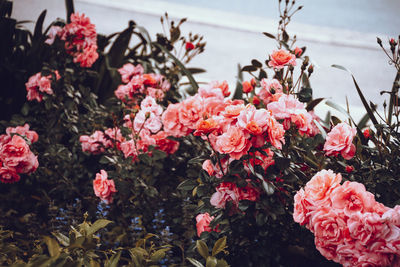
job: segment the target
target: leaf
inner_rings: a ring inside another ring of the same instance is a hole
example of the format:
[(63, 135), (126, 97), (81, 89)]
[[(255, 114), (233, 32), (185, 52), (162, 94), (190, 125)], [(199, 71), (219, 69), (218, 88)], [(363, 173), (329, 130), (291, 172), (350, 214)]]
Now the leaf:
[(62, 244), (64, 246), (69, 246), (70, 242), (69, 238), (63, 234), (62, 233), (52, 232), (53, 236), (55, 236), (57, 238), (58, 242)]
[(378, 125), (378, 122), (373, 113), (373, 112), (369, 106), (368, 103), (365, 98), (354, 77), (352, 73), (349, 70), (342, 66), (338, 65), (332, 65), (332, 67), (340, 69), (345, 71), (349, 73), (351, 76), (360, 98), (371, 120), (375, 126)]
[(212, 256), (216, 256), (219, 253), (223, 251), (226, 247), (226, 236), (223, 237), (217, 240), (212, 250)]
[(109, 65), (112, 67), (119, 67), (122, 63), (125, 53), (128, 48), (131, 37), (132, 36), (133, 28), (134, 27), (130, 26), (129, 27), (119, 34), (118, 36), (111, 47), (109, 52), (108, 52), (107, 56), (109, 60)]
[(282, 32), (282, 34), (283, 42), (287, 43), (289, 39), (289, 36), (285, 30)]
[(92, 224), (87, 232), (87, 236), (90, 236), (95, 233), (99, 230), (105, 227), (109, 224), (113, 222), (105, 219), (99, 219)]
[(217, 259), (214, 257), (208, 257), (206, 261), (206, 267), (215, 267), (217, 264)]
[(350, 118), (354, 123), (354, 121), (351, 116), (344, 108), (337, 104), (329, 100), (328, 100), (324, 103), (327, 105), (335, 109), (340, 112), (348, 118)]
[(262, 69), (261, 68), (258, 76), (259, 81), (260, 80), (264, 79), (262, 78), (267, 78), (268, 77), (266, 71), (265, 71)]
[(48, 10), (44, 10), (40, 15), (37, 20), (34, 31), (33, 40), (35, 41), (41, 38), (42, 36), (43, 24), (47, 11)]
[(189, 191), (193, 190), (198, 184), (196, 181), (188, 179), (189, 180), (186, 180), (180, 183), (177, 188), (178, 190)]
[(49, 253), (51, 257), (55, 257), (55, 258), (59, 256), (60, 254), (60, 247), (57, 241), (54, 239), (48, 236), (44, 236), (43, 238), (48, 248)]
[(298, 98), (300, 102), (306, 103), (312, 100), (312, 89), (307, 87), (301, 87), (301, 89), (299, 93), (298, 94)]
[(257, 68), (261, 68), (262, 67), (262, 63), (255, 59), (254, 58), (251, 62), (252, 66), (256, 67)]
[(368, 114), (365, 114), (361, 119), (357, 125), (358, 125), (358, 128), (362, 129), (366, 127), (366, 125), (369, 120), (370, 119)]
[(188, 69), (173, 55), (163, 46), (162, 46), (157, 43), (151, 43), (155, 46), (159, 48), (169, 56), (180, 68), (187, 77), (189, 80), (189, 81), (195, 92), (197, 92), (197, 91), (199, 87), (197, 83)]
[(272, 195), (274, 193), (274, 189), (272, 185), (272, 184), (269, 183), (265, 181), (263, 181), (263, 186), (267, 194), (268, 195)]
[(164, 258), (166, 254), (164, 253), (170, 249), (168, 248), (164, 248), (166, 249), (160, 249), (156, 251), (151, 255), (150, 260), (157, 263), (162, 259)]
[(265, 32), (263, 32), (264, 35), (272, 39), (276, 39), (276, 37), (272, 34)]
[(198, 261), (192, 258), (188, 257), (186, 259), (193, 265), (197, 267), (204, 267), (204, 265)]
[(199, 68), (186, 68), (191, 72), (189, 73), (195, 74), (202, 73), (206, 72), (206, 70)]
[(246, 65), (248, 66), (244, 66), (241, 70), (241, 71), (246, 72), (252, 72), (257, 70), (257, 68), (251, 65)]
[(317, 120), (313, 120), (314, 123), (318, 129), (319, 129), (320, 133), (325, 140), (327, 136), (327, 134), (325, 130)]
[(71, 21), (71, 14), (75, 13), (74, 8), (74, 4), (73, 0), (65, 0), (66, 11), (67, 15), (67, 22), (70, 23)]
[(105, 265), (105, 267), (117, 267), (118, 265), (119, 259), (120, 261), (121, 253), (123, 251), (119, 251), (119, 252), (115, 254), (109, 259)]
[(224, 260), (223, 259), (219, 259), (216, 266), (214, 267), (229, 267), (228, 263)]
[(309, 111), (313, 110), (314, 108), (315, 107), (326, 98), (318, 98), (311, 101), (311, 102), (307, 104), (306, 110)]
[(201, 240), (197, 240), (196, 243), (196, 247), (200, 255), (205, 259), (209, 256), (209, 250), (205, 242)]

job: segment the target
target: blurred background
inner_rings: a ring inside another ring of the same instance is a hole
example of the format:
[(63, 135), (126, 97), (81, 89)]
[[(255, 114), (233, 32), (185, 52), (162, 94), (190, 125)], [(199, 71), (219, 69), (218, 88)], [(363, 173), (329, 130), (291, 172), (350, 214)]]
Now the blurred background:
[[(400, 33), (400, 0), (334, 0), (297, 0), (296, 4), (305, 6), (293, 18), (287, 29), (289, 34), (298, 36), (297, 46), (307, 46), (307, 53), (315, 67), (311, 80), (315, 98), (324, 97), (344, 106), (347, 98), (354, 117), (358, 118), (363, 115), (362, 105), (357, 94), (350, 75), (340, 70), (331, 67), (332, 64), (342, 65), (351, 70), (367, 98), (382, 107), (383, 101), (388, 95), (381, 96), (379, 91), (390, 90), (397, 70), (388, 64), (388, 59), (376, 42), (376, 37), (380, 37), (386, 47), (390, 38), (397, 38)], [(266, 37), (261, 32), (276, 33), (279, 19), (278, 0), (195, 0), (75, 0), (75, 10), (86, 14), (96, 26), (99, 33), (106, 34), (120, 31), (126, 27), (130, 19), (148, 30), (152, 36), (162, 31), (160, 18), (166, 11), (171, 18), (189, 18), (182, 28), (183, 31), (197, 33), (204, 36), (207, 43), (205, 52), (191, 62), (191, 66), (205, 68), (207, 72), (196, 76), (199, 81), (227, 80), (232, 89), (236, 82), (237, 64), (246, 65), (254, 58), (264, 61), (276, 46), (275, 41)], [(15, 0), (14, 5), (13, 16), (19, 20), (36, 20), (42, 10), (48, 10), (45, 26), (58, 17), (65, 18), (66, 14), (63, 0)], [(34, 24), (29, 22), (25, 27), (32, 28)], [(320, 107), (320, 113), (325, 112), (324, 108)]]

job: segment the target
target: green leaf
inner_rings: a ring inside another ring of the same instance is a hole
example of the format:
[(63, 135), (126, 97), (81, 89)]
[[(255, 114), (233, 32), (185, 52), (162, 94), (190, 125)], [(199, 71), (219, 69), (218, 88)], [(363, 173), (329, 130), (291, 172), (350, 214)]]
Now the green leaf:
[(307, 104), (306, 110), (309, 111), (313, 110), (314, 108), (315, 107), (321, 102), (325, 99), (323, 98), (318, 98), (311, 101), (311, 102)]
[(193, 265), (197, 267), (204, 267), (204, 265), (198, 261), (192, 258), (188, 257), (186, 259)]
[(205, 259), (209, 256), (209, 250), (205, 242), (201, 240), (197, 240), (196, 243), (196, 247), (200, 255)]
[(160, 249), (156, 251), (151, 255), (150, 260), (153, 262), (157, 263), (162, 259), (164, 258), (166, 254), (164, 253), (170, 249), (168, 248), (164, 248), (166, 249)]
[(53, 236), (55, 236), (57, 238), (58, 242), (62, 244), (64, 246), (69, 246), (70, 242), (69, 238), (63, 234), (62, 233), (52, 232)]
[(272, 39), (276, 39), (276, 37), (272, 34), (265, 32), (263, 32), (264, 35)]
[(40, 15), (37, 20), (34, 31), (33, 40), (35, 40), (35, 41), (41, 38), (42, 36), (43, 24), (47, 11), (48, 10), (44, 10)]
[(49, 253), (51, 257), (55, 257), (55, 258), (59, 256), (60, 254), (60, 247), (57, 241), (54, 239), (48, 236), (43, 236), (44, 240), (48, 248)]
[(368, 114), (365, 114), (361, 119), (357, 125), (358, 125), (358, 128), (362, 129), (366, 127), (367, 123), (369, 120), (370, 119)]
[(70, 23), (71, 21), (71, 14), (75, 13), (74, 8), (74, 4), (73, 0), (65, 0), (66, 11), (67, 17), (67, 22)]
[(197, 92), (197, 91), (199, 87), (197, 83), (193, 77), (190, 71), (184, 66), (182, 62), (181, 62), (164, 47), (157, 43), (151, 43), (155, 46), (159, 48), (165, 53), (178, 65), (181, 70), (187, 77), (194, 91)]
[(130, 26), (129, 27), (119, 34), (118, 36), (114, 42), (107, 56), (109, 60), (109, 64), (110, 66), (115, 68), (120, 67), (124, 58), (126, 50), (128, 49), (129, 43), (133, 32), (133, 28), (134, 27)]
[(217, 240), (212, 250), (212, 256), (216, 256), (219, 253), (223, 251), (226, 247), (226, 236), (223, 237)]
[(345, 71), (349, 73), (351, 76), (360, 98), (371, 120), (375, 126), (378, 125), (378, 122), (373, 113), (373, 112), (370, 107), (356, 81), (353, 75), (349, 70), (342, 66), (338, 65), (332, 65), (332, 67), (340, 69)]
[(197, 181), (192, 180), (188, 179), (190, 180), (186, 180), (180, 183), (177, 188), (178, 190), (189, 191), (193, 190), (198, 184)]
[(257, 70), (257, 69), (256, 67), (251, 65), (246, 65), (248, 66), (244, 66), (241, 70), (241, 71), (246, 72), (252, 72)]
[(219, 259), (216, 266), (214, 267), (229, 267), (228, 263), (224, 260), (223, 259)]
[(99, 219), (92, 224), (87, 232), (87, 236), (89, 236), (95, 233), (99, 230), (107, 226), (109, 224), (113, 222), (105, 219)]
[(119, 252), (115, 254), (109, 259), (105, 265), (105, 267), (117, 267), (118, 265), (119, 259), (120, 261), (121, 253), (123, 251), (119, 251)]
[(207, 256), (206, 263), (206, 267), (215, 267), (217, 264), (217, 259), (214, 257), (209, 256), (208, 258)]
[(194, 74), (203, 73), (207, 71), (201, 68), (186, 68), (190, 71), (190, 73)]
[(251, 60), (252, 67), (253, 66), (257, 68), (261, 68), (262, 67), (262, 63), (255, 59)]
[(307, 87), (301, 87), (301, 89), (299, 93), (298, 94), (298, 98), (300, 102), (306, 103), (312, 100), (312, 89)]

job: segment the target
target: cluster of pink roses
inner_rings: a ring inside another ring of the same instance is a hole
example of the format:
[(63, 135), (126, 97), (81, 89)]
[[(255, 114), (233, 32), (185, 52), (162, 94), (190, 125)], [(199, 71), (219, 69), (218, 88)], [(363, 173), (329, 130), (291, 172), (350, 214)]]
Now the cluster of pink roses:
[(293, 217), (296, 222), (307, 227), (315, 236), (315, 243), (318, 250), (328, 259), (340, 263), (344, 266), (400, 266), (400, 206), (391, 209), (376, 201), (373, 194), (367, 191), (361, 183), (345, 181), (341, 186), (341, 175), (329, 170), (322, 170), (313, 177), (306, 185), (304, 189), (300, 189), (295, 196), (294, 211)]
[(97, 173), (95, 178), (93, 181), (93, 188), (96, 196), (107, 203), (107, 204), (112, 203), (113, 199), (113, 195), (117, 192), (114, 181), (108, 179), (108, 175), (106, 171), (101, 169), (100, 173)]
[[(29, 78), (28, 82), (25, 84), (27, 92), (27, 100), (29, 101), (36, 100), (39, 102), (41, 102), (45, 93), (49, 95), (53, 95), (53, 91), (51, 87), (52, 79), (52, 75), (44, 76), (42, 76), (40, 72), (39, 72)], [(57, 71), (54, 72), (56, 79), (57, 80), (61, 78)]]
[(50, 45), (53, 44), (54, 40), (57, 35), (61, 40), (65, 41), (65, 48), (68, 54), (72, 55), (75, 63), (79, 63), (81, 67), (91, 67), (99, 56), (97, 52), (97, 35), (95, 25), (90, 22), (90, 19), (83, 14), (79, 16), (79, 13), (71, 14), (71, 23), (67, 24), (62, 28), (58, 26), (52, 26), (49, 31), (48, 38), (45, 42)]
[(355, 156), (356, 146), (352, 143), (355, 136), (357, 132), (355, 128), (343, 122), (338, 124), (328, 133), (325, 144), (323, 149), (326, 153), (327, 156), (336, 156), (340, 153), (344, 159), (348, 160)]
[(163, 100), (166, 92), (170, 89), (170, 84), (163, 75), (152, 73), (144, 74), (144, 68), (139, 64), (135, 66), (130, 63), (126, 63), (123, 67), (118, 70), (121, 76), (121, 79), (124, 84), (120, 85), (115, 92), (116, 97), (121, 100), (127, 102), (131, 104), (137, 104), (140, 96), (150, 96), (159, 101)]
[(29, 125), (25, 124), (24, 126), (10, 127), (6, 128), (6, 134), (0, 135), (0, 181), (7, 183), (12, 183), (20, 180), (19, 174), (25, 174), (34, 172), (37, 168), (39, 164), (37, 158), (30, 149), (29, 145), (22, 136), (23, 136), (32, 143), (36, 142), (38, 139), (38, 134), (34, 131), (29, 130)]
[(218, 227), (218, 226), (214, 229), (213, 230), (210, 226), (211, 221), (214, 219), (214, 216), (210, 216), (209, 213), (205, 212), (207, 213), (199, 214), (196, 217), (196, 222), (197, 234), (199, 238), (202, 232), (209, 232), (214, 231), (219, 232)]

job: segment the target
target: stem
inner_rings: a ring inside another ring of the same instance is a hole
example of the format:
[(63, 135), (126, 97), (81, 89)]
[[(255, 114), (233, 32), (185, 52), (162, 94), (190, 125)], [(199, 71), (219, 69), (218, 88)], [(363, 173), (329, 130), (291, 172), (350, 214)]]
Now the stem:
[(390, 100), (388, 114), (387, 123), (389, 126), (390, 127), (392, 121), (393, 109), (395, 98), (397, 98), (398, 85), (396, 84), (399, 82), (400, 78), (400, 71), (398, 71), (396, 75), (395, 79), (393, 83)]
[(209, 135), (207, 135), (207, 139), (209, 143), (212, 150), (216, 156), (219, 166), (224, 177), (225, 175), (225, 174), (222, 167), (221, 161), (219, 157), (219, 153), (216, 152), (213, 147), (211, 141), (210, 143)]

